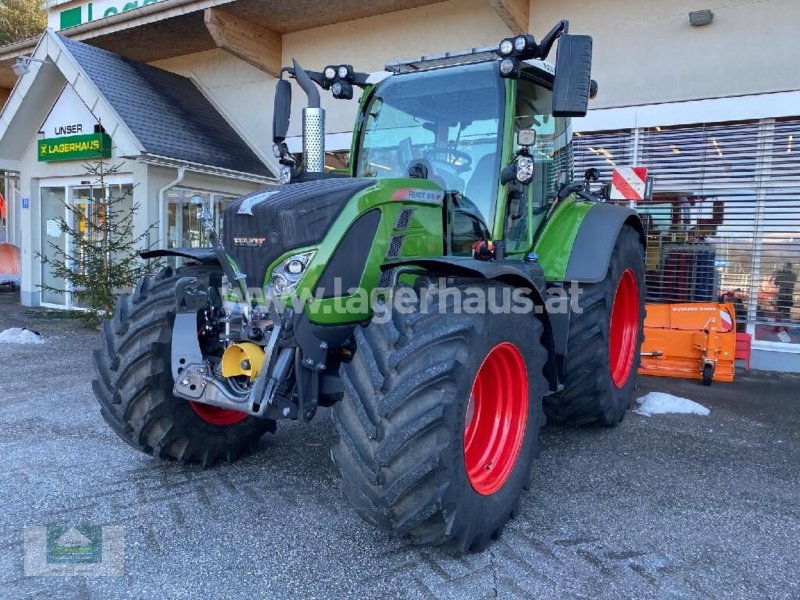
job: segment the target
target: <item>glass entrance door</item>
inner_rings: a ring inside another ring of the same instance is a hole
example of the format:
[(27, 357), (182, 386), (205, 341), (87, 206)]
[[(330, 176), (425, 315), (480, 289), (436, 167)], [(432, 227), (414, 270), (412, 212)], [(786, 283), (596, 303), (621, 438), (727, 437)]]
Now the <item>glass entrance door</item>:
[[(120, 200), (115, 210), (124, 212), (130, 209), (132, 202), (132, 186), (128, 184), (107, 184), (105, 188), (86, 184), (81, 181), (81, 185), (69, 186), (49, 186), (41, 188), (41, 209), (42, 213), (41, 254), (49, 261), (64, 261), (64, 256), (58, 254), (57, 249), (74, 258), (71, 268), (79, 268), (84, 256), (84, 249), (60, 229), (62, 218), (70, 229), (92, 242), (101, 242), (99, 233), (92, 225), (103, 225), (107, 216), (103, 200), (107, 198), (115, 198)], [(43, 290), (41, 303), (66, 308), (81, 308), (81, 303), (76, 299), (69, 282), (53, 275), (51, 265), (43, 262), (41, 276), (43, 284), (61, 291)]]
[[(41, 254), (48, 261), (57, 261), (62, 258), (57, 252), (67, 252), (67, 236), (61, 229), (61, 219), (65, 218), (66, 187), (47, 187), (41, 189)], [(64, 279), (56, 277), (51, 273), (51, 266), (43, 261), (42, 265), (41, 280), (43, 285), (60, 290), (66, 290), (66, 283)], [(66, 293), (43, 289), (41, 303), (63, 306), (67, 304)]]
[[(72, 209), (67, 212), (71, 230), (79, 232), (83, 239), (91, 242), (100, 242), (98, 231), (89, 224), (98, 225), (103, 224), (105, 219), (104, 208), (100, 202), (103, 198), (103, 189), (99, 187), (76, 187), (70, 188), (70, 202)], [(71, 251), (76, 263), (73, 269), (84, 263), (86, 257), (84, 247), (71, 241)], [(84, 306), (71, 292), (69, 296), (71, 306), (80, 308)], [(70, 287), (70, 292), (74, 291)]]

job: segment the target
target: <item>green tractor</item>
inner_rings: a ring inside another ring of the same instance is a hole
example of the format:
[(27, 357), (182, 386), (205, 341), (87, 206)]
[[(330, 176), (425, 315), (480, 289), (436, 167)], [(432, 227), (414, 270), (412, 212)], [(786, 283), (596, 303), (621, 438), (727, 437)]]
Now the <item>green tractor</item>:
[[(166, 268), (120, 299), (113, 319), (103, 323), (94, 389), (106, 421), (129, 445), (160, 458), (211, 465), (219, 459), (234, 460), (284, 419), (310, 421), (321, 407), (330, 407), (339, 441), (331, 452), (344, 495), (366, 521), (418, 543), (445, 544), (462, 551), (483, 549), (515, 514), (538, 450), (539, 431), (545, 420), (564, 424), (614, 426), (624, 418), (635, 384), (644, 310), (643, 228), (635, 211), (605, 202), (590, 191), (590, 180), (572, 181), (572, 117), (583, 116), (597, 85), (590, 79), (592, 38), (570, 34), (563, 20), (539, 43), (529, 34), (503, 40), (499, 46), (388, 64), (385, 73), (366, 75), (345, 64), (308, 72), (298, 64), (284, 69), (275, 94), (274, 146), (284, 184), (242, 197), (226, 209), (221, 235), (215, 232), (206, 207), (197, 206), (212, 245), (205, 249), (164, 249), (142, 255), (182, 257), (181, 268)], [(354, 86), (364, 90), (354, 129), (350, 166), (346, 172), (324, 170), (324, 119), (319, 90), (330, 90), (336, 98), (352, 98)], [(287, 147), (292, 78), (309, 98), (303, 113), (303, 158), (292, 156)], [(557, 38), (559, 42), (555, 67), (545, 61)]]

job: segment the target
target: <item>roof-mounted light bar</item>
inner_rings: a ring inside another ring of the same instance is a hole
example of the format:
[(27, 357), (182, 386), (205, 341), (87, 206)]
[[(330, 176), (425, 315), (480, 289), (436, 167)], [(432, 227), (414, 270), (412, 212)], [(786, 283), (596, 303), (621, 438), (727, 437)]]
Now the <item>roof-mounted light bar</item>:
[(385, 70), (396, 74), (414, 72), (465, 64), (471, 64), (490, 61), (498, 58), (498, 50), (496, 46), (473, 48), (466, 50), (449, 52), (432, 55), (424, 55), (416, 58), (393, 62), (386, 64)]
[(411, 59), (389, 63), (385, 66), (385, 70), (395, 74), (422, 71), (445, 67), (478, 63), (501, 59), (500, 72), (503, 77), (518, 77), (522, 62), (539, 66), (548, 65), (543, 69), (552, 73), (553, 71), (549, 64), (544, 62), (557, 38), (569, 31), (569, 22), (562, 19), (538, 44), (532, 34), (525, 34), (503, 40), (496, 46), (477, 48), (432, 55), (425, 55)]
[(500, 67), (500, 73), (502, 77), (513, 78), (519, 77), (521, 62), (532, 60), (545, 60), (557, 39), (569, 31), (569, 22), (563, 19), (542, 39), (541, 43), (537, 43), (533, 35), (529, 34), (524, 34), (502, 40), (498, 47), (498, 53), (501, 58)]

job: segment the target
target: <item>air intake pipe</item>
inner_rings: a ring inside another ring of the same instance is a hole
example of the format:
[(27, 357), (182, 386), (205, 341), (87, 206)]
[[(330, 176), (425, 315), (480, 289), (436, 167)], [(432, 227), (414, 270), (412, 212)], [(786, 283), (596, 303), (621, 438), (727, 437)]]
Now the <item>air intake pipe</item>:
[(309, 105), (303, 109), (303, 123), (302, 127), (303, 149), (303, 161), (306, 172), (315, 173), (320, 173), (324, 171), (325, 153), (325, 111), (320, 106), (320, 95), (316, 85), (297, 61), (293, 59), (294, 73), (296, 80), (307, 96)]

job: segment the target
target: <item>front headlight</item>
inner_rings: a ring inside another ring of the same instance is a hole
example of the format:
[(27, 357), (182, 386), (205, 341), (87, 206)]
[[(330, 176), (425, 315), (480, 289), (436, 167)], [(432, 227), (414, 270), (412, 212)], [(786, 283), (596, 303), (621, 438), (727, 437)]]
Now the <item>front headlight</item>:
[(310, 251), (290, 256), (276, 267), (273, 271), (270, 277), (269, 283), (272, 293), (279, 296), (289, 294), (294, 291), (314, 256), (316, 251)]
[(517, 166), (516, 177), (519, 182), (524, 184), (529, 182), (532, 180), (534, 172), (534, 162), (529, 156), (520, 156), (517, 160)]

